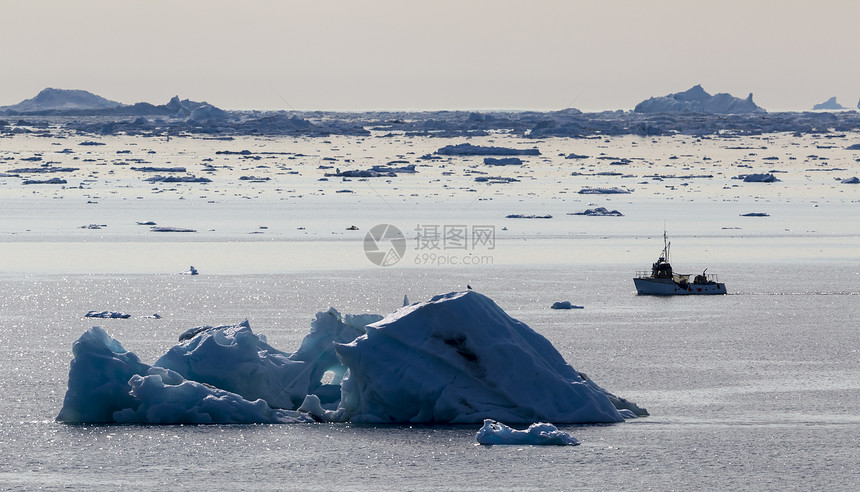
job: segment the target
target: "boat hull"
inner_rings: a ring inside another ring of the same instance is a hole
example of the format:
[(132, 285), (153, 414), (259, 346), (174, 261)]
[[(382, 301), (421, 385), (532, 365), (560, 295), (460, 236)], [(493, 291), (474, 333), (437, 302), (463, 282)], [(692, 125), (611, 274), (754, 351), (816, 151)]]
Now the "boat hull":
[(671, 279), (661, 278), (634, 278), (634, 282), (638, 295), (655, 295), (660, 296), (683, 295), (722, 295), (727, 293), (725, 284), (717, 282), (711, 282), (700, 284), (691, 283), (684, 286), (675, 282)]

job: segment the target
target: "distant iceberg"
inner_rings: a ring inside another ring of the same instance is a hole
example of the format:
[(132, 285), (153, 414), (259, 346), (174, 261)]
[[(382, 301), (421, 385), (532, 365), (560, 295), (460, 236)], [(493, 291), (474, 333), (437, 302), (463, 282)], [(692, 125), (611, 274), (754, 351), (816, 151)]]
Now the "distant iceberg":
[(676, 113), (680, 112), (691, 113), (710, 113), (729, 114), (752, 113), (763, 113), (767, 111), (753, 103), (751, 92), (746, 99), (741, 99), (726, 93), (719, 93), (713, 96), (707, 92), (700, 85), (696, 85), (686, 91), (658, 97), (653, 97), (639, 103), (633, 110), (637, 113)]
[(5, 111), (11, 113), (30, 113), (52, 111), (99, 110), (123, 106), (118, 102), (112, 101), (83, 90), (74, 90), (47, 88), (41, 91), (33, 98), (24, 100), (17, 104), (8, 106), (0, 107), (0, 111)]
[(830, 98), (826, 101), (821, 103), (815, 104), (812, 109), (815, 110), (843, 110), (847, 108), (838, 103), (835, 96)]
[(72, 423), (295, 423), (315, 420), (378, 423), (481, 423), (487, 418), (512, 424), (555, 423), (616, 423), (648, 412), (632, 403), (609, 393), (569, 365), (547, 339), (505, 313), (491, 299), (470, 290), (437, 296), (429, 301), (404, 306), (385, 318), (375, 315), (342, 316), (334, 309), (318, 313), (298, 351), (289, 355), (269, 345), (264, 336), (253, 333), (247, 321), (234, 326), (196, 327), (180, 335), (180, 342), (152, 365), (146, 365), (98, 326), (86, 331), (74, 344), (67, 391), (57, 421)]

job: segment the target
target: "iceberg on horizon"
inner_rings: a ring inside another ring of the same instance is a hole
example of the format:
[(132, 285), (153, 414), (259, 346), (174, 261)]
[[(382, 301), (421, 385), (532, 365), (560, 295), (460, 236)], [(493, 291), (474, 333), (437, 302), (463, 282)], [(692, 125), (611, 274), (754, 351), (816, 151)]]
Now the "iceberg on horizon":
[(637, 104), (634, 109), (634, 113), (709, 113), (730, 114), (753, 113), (767, 113), (764, 109), (754, 103), (752, 92), (744, 100), (727, 93), (710, 94), (703, 89), (701, 85), (696, 85), (686, 91), (666, 95), (658, 97), (652, 97)]
[(843, 106), (837, 102), (837, 98), (835, 96), (828, 99), (828, 100), (821, 103), (815, 104), (812, 109), (815, 110), (841, 110), (848, 109)]
[(289, 355), (269, 345), (264, 336), (253, 333), (248, 322), (233, 326), (191, 328), (181, 335), (180, 342), (150, 367), (98, 327), (91, 328), (74, 343), (67, 393), (56, 420), (69, 423), (290, 423), (315, 421), (388, 423), (464, 424), (493, 419), (511, 424), (554, 423), (616, 423), (648, 412), (633, 403), (609, 393), (569, 365), (547, 339), (507, 314), (488, 297), (469, 290), (436, 296), (429, 301), (406, 305), (384, 318), (378, 315), (343, 316), (334, 309), (318, 313), (298, 351)]

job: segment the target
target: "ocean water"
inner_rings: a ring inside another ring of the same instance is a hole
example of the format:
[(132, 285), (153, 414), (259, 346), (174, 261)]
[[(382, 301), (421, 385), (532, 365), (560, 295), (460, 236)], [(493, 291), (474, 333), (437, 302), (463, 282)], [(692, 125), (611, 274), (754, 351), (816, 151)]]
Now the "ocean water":
[[(859, 174), (857, 152), (844, 149), (860, 137), (785, 134), (701, 139), (688, 136), (525, 140), (504, 134), (469, 138), (473, 144), (539, 148), (542, 153), (522, 166), (489, 167), (473, 156), (424, 162), (416, 157), (464, 140), (422, 137), (240, 138), (226, 143), (191, 137), (165, 139), (101, 135), (102, 147), (78, 147), (91, 135), (15, 136), (3, 140), (3, 170), (26, 166), (20, 159), (36, 155), (79, 170), (68, 174), (69, 186), (24, 186), (12, 175), (0, 179), (0, 489), (110, 489), (465, 490), (857, 490), (860, 486), (860, 228), (857, 221), (860, 188), (840, 181)], [(569, 363), (607, 389), (648, 409), (652, 416), (609, 426), (562, 426), (583, 444), (575, 447), (479, 446), (474, 439), (479, 426), (363, 426), (348, 424), (221, 426), (75, 426), (55, 423), (66, 390), (72, 343), (96, 323), (147, 363), (155, 362), (190, 327), (248, 322), (279, 350), (296, 351), (315, 313), (334, 307), (344, 313), (390, 313), (407, 295), (412, 303), (469, 285), (550, 340)], [(660, 251), (664, 226), (670, 233), (674, 269), (683, 273), (714, 272), (729, 287), (727, 296), (663, 298), (635, 296), (633, 272), (647, 269)], [(431, 253), (417, 248), (416, 230), (428, 225), (494, 226), (493, 246)], [(408, 236), (407, 253), (395, 267), (375, 267), (365, 255), (362, 238), (375, 224), (394, 224)], [(417, 163), (419, 173), (375, 180), (325, 178), (325, 164), (351, 170), (403, 159)], [(211, 184), (152, 185), (126, 158), (144, 159), (153, 166), (185, 166), (191, 174), (213, 178)], [(134, 315), (128, 320), (95, 320), (82, 317), (90, 310), (118, 310)], [(598, 206), (620, 210), (624, 217), (584, 217), (567, 214)], [(218, 150), (292, 153), (251, 162)], [(739, 175), (775, 171), (780, 183), (743, 183)], [(584, 187), (623, 187), (630, 194), (594, 195), (577, 193)], [(138, 221), (197, 230), (193, 233), (155, 233)], [(474, 181), (478, 174), (516, 178), (516, 183), (486, 185)], [(558, 312), (548, 306), (564, 299), (585, 309)], [(551, 220), (507, 219), (508, 214), (553, 215)], [(201, 271), (199, 277), (176, 275), (191, 264)], [(569, 153), (589, 154), (587, 161), (564, 159)], [(240, 179), (248, 175), (271, 178), (261, 183)], [(610, 163), (616, 158), (631, 158), (623, 167)], [(741, 217), (749, 212), (767, 213), (769, 217)]]
[[(664, 298), (635, 296), (631, 278), (635, 265), (578, 261), (566, 265), (487, 265), (470, 268), (368, 268), (308, 270), (294, 273), (189, 276), (144, 274), (0, 274), (0, 393), (0, 489), (117, 489), (159, 490), (181, 488), (317, 490), (537, 489), (548, 490), (724, 490), (732, 488), (767, 490), (855, 490), (860, 484), (860, 346), (857, 331), (860, 314), (860, 261), (767, 262), (723, 262), (719, 272), (730, 292), (729, 296)], [(289, 352), (297, 349), (315, 312), (334, 307), (345, 313), (388, 312), (400, 306), (404, 293), (414, 302), (469, 285), (494, 299), (502, 308), (551, 340), (568, 362), (606, 388), (649, 409), (651, 416), (614, 425), (561, 427), (583, 443), (578, 447), (478, 446), (474, 438), (479, 426), (363, 426), (348, 424), (169, 426), (67, 425), (54, 422), (65, 392), (73, 340), (96, 323), (149, 364), (176, 343), (179, 333), (192, 326), (248, 321), (276, 347)], [(132, 319), (86, 320), (82, 314), (92, 310), (116, 309), (134, 315)], [(558, 299), (585, 306), (582, 310), (561, 311), (548, 309)], [(158, 312), (163, 319), (140, 318)]]

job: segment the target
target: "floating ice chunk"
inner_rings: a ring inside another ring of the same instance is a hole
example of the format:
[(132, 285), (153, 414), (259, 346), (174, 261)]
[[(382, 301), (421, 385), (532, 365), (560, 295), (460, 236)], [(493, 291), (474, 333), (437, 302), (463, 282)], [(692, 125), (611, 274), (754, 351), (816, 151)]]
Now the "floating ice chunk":
[(580, 194), (628, 194), (632, 192), (632, 190), (616, 187), (605, 188), (595, 187), (582, 187), (580, 191), (577, 192)]
[(526, 149), (519, 149), (502, 147), (488, 146), (478, 146), (467, 143), (453, 145), (448, 145), (437, 150), (435, 154), (446, 155), (473, 156), (478, 155), (501, 155), (505, 156), (526, 155), (540, 155), (540, 151), (536, 148)]
[(12, 169), (8, 170), (8, 173), (24, 174), (45, 173), (73, 172), (79, 170), (79, 168), (68, 167), (64, 167), (44, 166), (45, 167), (31, 168), (22, 168)]
[(141, 172), (187, 172), (185, 167), (159, 167), (145, 166), (143, 167), (131, 167), (130, 169)]
[(564, 310), (575, 309), (583, 309), (583, 306), (574, 305), (569, 301), (559, 301), (555, 302), (551, 305), (551, 309), (560, 309)]
[(132, 316), (129, 314), (113, 311), (90, 311), (84, 315), (85, 317), (92, 318), (112, 318), (114, 319), (119, 318), (124, 319), (129, 318)]
[(517, 157), (497, 158), (489, 157), (485, 157), (483, 161), (485, 165), (496, 166), (519, 166), (523, 164), (523, 160)]
[(546, 215), (536, 215), (514, 214), (508, 214), (505, 218), (514, 219), (551, 219), (554, 217), (548, 214)]
[(203, 177), (197, 177), (192, 175), (182, 176), (165, 176), (157, 175), (146, 179), (143, 181), (151, 182), (174, 183), (209, 183), (213, 181), (209, 178)]
[(597, 207), (592, 209), (586, 209), (585, 211), (568, 213), (568, 215), (598, 216), (623, 216), (623, 214), (617, 210), (610, 211), (604, 207)]
[(749, 212), (751, 213), (740, 214), (740, 216), (745, 217), (769, 217), (769, 214), (761, 212)]
[(43, 180), (29, 179), (22, 182), (23, 185), (44, 184), (67, 184), (67, 181), (63, 178), (52, 178)]
[(741, 179), (745, 182), (759, 182), (768, 183), (781, 181), (771, 173), (753, 173), (755, 174), (741, 175), (734, 179)]
[(483, 445), (580, 445), (579, 441), (567, 433), (559, 430), (554, 425), (547, 423), (536, 423), (531, 425), (525, 430), (516, 430), (504, 424), (491, 419), (485, 419), (483, 426), (476, 434), (476, 440)]
[(856, 177), (847, 178), (842, 180), (841, 183), (844, 184), (856, 184), (860, 183), (860, 178)]
[(195, 229), (185, 228), (166, 226), (153, 226), (149, 229), (154, 232), (188, 232), (193, 233), (197, 232)]
[(483, 176), (479, 176), (474, 178), (474, 182), (486, 182), (490, 184), (500, 184), (518, 182), (521, 180), (511, 177), (501, 177)]

